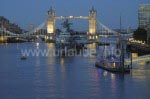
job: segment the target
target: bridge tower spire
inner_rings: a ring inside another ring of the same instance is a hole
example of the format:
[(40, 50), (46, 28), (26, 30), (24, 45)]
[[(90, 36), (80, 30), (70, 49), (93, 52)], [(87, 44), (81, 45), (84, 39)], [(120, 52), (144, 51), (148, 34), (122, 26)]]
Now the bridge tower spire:
[(95, 34), (97, 30), (97, 23), (96, 22), (97, 12), (94, 7), (93, 5), (92, 8), (89, 12), (89, 33), (91, 34)]
[(47, 13), (47, 33), (54, 33), (55, 31), (56, 19), (55, 20), (56, 15), (55, 11), (51, 6), (50, 9)]

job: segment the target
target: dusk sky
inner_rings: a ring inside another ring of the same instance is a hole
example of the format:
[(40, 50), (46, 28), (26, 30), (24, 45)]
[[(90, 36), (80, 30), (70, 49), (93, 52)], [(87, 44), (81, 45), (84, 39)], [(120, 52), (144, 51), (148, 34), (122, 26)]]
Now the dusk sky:
[[(90, 10), (92, 6), (94, 6), (98, 13), (98, 19), (107, 26), (114, 29), (119, 28), (119, 21), (120, 13), (122, 13), (122, 17), (123, 27), (126, 28), (129, 26), (130, 26), (133, 28), (137, 28), (138, 20), (138, 8), (139, 4), (150, 4), (150, 0), (1, 0), (0, 3), (0, 16), (3, 16), (7, 18), (12, 22), (19, 24), (22, 28), (27, 29), (28, 25), (32, 23), (36, 25), (38, 25), (44, 21), (45, 19), (46, 21), (46, 12), (49, 10), (50, 6), (54, 6), (53, 7), (56, 11), (56, 15), (59, 16), (68, 16), (72, 15), (77, 16), (83, 15), (84, 16), (88, 16)], [(88, 29), (88, 21), (84, 20), (80, 21), (79, 20), (77, 21), (71, 21), (75, 24), (75, 28), (78, 29)]]

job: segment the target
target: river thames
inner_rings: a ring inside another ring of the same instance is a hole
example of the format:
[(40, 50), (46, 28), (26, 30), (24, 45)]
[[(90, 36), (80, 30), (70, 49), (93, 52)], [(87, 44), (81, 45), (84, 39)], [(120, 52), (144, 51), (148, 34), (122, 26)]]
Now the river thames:
[[(81, 56), (60, 57), (58, 56), (30, 56), (25, 60), (20, 60), (21, 54), (21, 49), (53, 49), (55, 45), (51, 44), (42, 43), (38, 46), (34, 43), (21, 43), (19, 44), (6, 44), (0, 45), (0, 99), (121, 99), (119, 98), (126, 99), (149, 99), (150, 95), (150, 65), (142, 63), (133, 66), (133, 68), (130, 74), (114, 74), (101, 69), (95, 67), (96, 56), (87, 56), (89, 57)], [(94, 47), (94, 45), (89, 45), (88, 48)]]

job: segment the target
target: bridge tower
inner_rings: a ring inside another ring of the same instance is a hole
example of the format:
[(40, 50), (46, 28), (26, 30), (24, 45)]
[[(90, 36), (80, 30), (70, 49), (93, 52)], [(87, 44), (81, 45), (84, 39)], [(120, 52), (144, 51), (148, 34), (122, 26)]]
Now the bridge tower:
[(97, 18), (97, 12), (94, 8), (93, 6), (89, 13), (89, 34), (95, 34), (97, 29), (96, 16)]
[(56, 15), (55, 10), (51, 7), (49, 11), (48, 10), (47, 21), (47, 33), (54, 33), (55, 31), (55, 27), (56, 21), (55, 17)]
[(56, 17), (55, 19), (56, 15), (55, 10), (51, 7), (49, 11), (47, 13), (47, 35), (46, 39), (53, 40), (54, 40), (55, 36), (55, 32), (56, 26), (55, 27), (56, 23)]
[(7, 36), (5, 32), (6, 32), (6, 30), (2, 24), (0, 27), (0, 43), (4, 43), (7, 42)]

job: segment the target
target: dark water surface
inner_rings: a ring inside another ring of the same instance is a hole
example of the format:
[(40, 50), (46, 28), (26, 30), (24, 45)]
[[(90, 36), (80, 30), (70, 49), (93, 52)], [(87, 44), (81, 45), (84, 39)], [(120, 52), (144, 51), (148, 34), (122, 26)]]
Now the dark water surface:
[[(117, 74), (113, 74), (103, 70), (95, 68), (94, 64), (96, 59), (95, 56), (84, 57), (84, 56), (60, 57), (56, 56), (50, 56), (46, 57), (40, 56), (30, 56), (25, 60), (20, 60), (21, 53), (21, 49), (29, 48), (34, 49), (51, 49), (54, 47), (53, 44), (49, 44), (43, 43), (38, 47), (33, 43), (24, 43), (20, 44), (14, 44), (0, 45), (0, 99), (149, 99), (150, 95), (150, 65), (146, 65), (142, 63), (135, 66), (131, 73), (126, 75)], [(90, 45), (89, 48), (94, 46)]]

